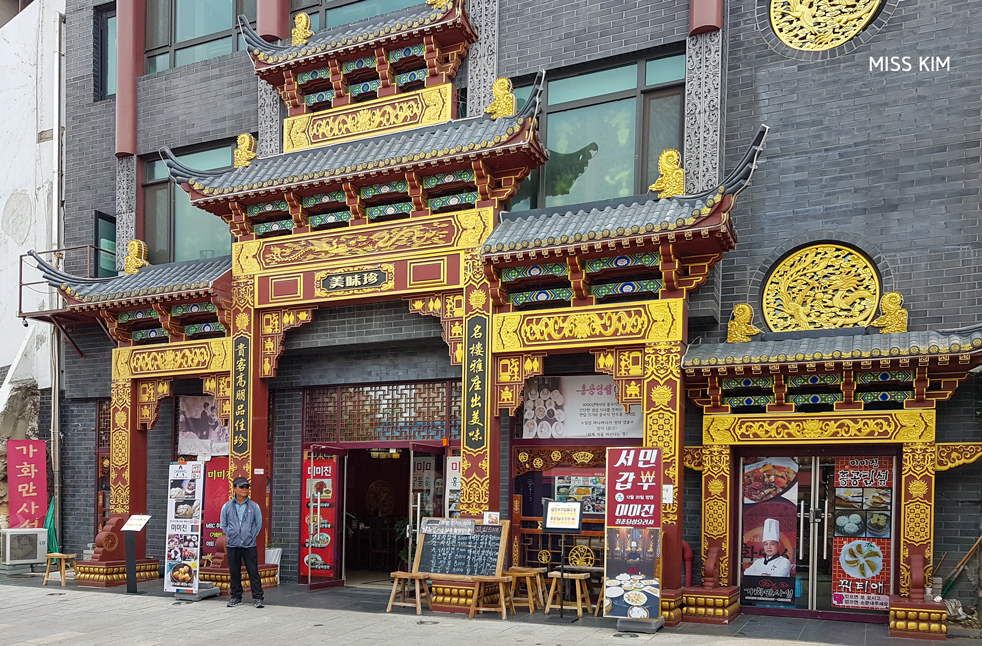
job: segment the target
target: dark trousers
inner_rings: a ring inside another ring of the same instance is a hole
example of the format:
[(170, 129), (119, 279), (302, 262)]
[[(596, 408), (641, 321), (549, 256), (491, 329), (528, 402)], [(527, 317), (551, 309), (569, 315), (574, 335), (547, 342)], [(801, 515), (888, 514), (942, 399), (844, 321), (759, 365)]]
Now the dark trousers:
[(257, 546), (251, 547), (227, 547), (227, 553), (229, 560), (229, 567), (231, 579), (230, 593), (232, 598), (242, 599), (243, 591), (241, 569), (244, 563), (251, 585), (251, 594), (253, 599), (263, 599), (263, 593), (258, 566), (258, 559)]

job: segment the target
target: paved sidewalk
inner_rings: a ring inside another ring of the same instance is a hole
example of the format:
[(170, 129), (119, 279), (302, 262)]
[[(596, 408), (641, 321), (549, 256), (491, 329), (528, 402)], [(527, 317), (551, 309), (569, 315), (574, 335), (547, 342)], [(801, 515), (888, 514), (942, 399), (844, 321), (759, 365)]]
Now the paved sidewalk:
[[(75, 646), (150, 646), (287, 644), (298, 646), (329, 643), (371, 646), (465, 646), (470, 643), (534, 646), (567, 646), (603, 644), (659, 644), (685, 646), (710, 646), (844, 644), (851, 646), (912, 645), (923, 642), (889, 639), (886, 625), (837, 622), (743, 615), (730, 626), (685, 625), (650, 635), (615, 637), (614, 621), (589, 617), (575, 622), (525, 613), (507, 621), (488, 616), (474, 619), (425, 611), (420, 618), (410, 609), (384, 613), (387, 595), (375, 590), (340, 588), (309, 593), (300, 586), (288, 585), (266, 591), (267, 608), (254, 609), (247, 594), (241, 607), (225, 608), (227, 598), (183, 603), (163, 592), (160, 580), (140, 585), (145, 594), (128, 595), (120, 588), (105, 590), (76, 588), (71, 580), (66, 588), (55, 585), (41, 586), (40, 578), (0, 579), (0, 646), (70, 645)], [(948, 638), (947, 645), (978, 646), (977, 640)]]

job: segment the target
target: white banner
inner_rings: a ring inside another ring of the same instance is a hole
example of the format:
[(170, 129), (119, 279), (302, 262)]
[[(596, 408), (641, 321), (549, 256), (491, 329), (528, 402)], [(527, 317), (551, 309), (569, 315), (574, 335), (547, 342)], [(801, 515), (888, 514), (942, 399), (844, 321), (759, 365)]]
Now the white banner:
[(204, 484), (204, 462), (189, 462), (184, 464), (173, 464), (169, 466), (166, 541), (166, 560), (164, 586), (165, 591), (195, 593), (198, 588), (201, 541), (202, 513), (202, 504)]
[(630, 412), (625, 413), (623, 406), (617, 401), (616, 388), (612, 375), (595, 375), (572, 377), (543, 377), (531, 379), (526, 382), (523, 424), (523, 439), (609, 438), (643, 438), (643, 421), (639, 406), (633, 406)]

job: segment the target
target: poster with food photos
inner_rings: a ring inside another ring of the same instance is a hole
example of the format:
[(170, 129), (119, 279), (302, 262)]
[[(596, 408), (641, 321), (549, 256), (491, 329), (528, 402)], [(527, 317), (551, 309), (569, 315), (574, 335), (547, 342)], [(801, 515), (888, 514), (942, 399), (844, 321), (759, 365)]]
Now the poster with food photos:
[(789, 607), (795, 604), (796, 545), (798, 540), (798, 522), (797, 513), (799, 464), (794, 457), (750, 457), (745, 460), (742, 479), (741, 603), (747, 606)]
[(204, 462), (189, 462), (181, 464), (171, 464), (168, 471), (168, 488), (164, 590), (172, 592), (196, 593), (198, 588), (201, 544), (202, 512), (205, 466)]
[(876, 610), (889, 610), (891, 564), (891, 544), (893, 521), (892, 503), (894, 466), (892, 457), (875, 456), (871, 457), (836, 457), (833, 556), (833, 578), (832, 603), (834, 607)]
[(304, 477), (300, 531), (301, 549), (300, 576), (305, 579), (308, 575), (312, 577), (337, 578), (336, 563), (338, 509), (337, 505), (338, 465), (337, 457), (315, 454), (312, 461), (308, 452), (303, 463)]
[(617, 388), (611, 375), (591, 375), (580, 377), (541, 377), (528, 380), (525, 387), (522, 432), (523, 439), (555, 440), (589, 438), (643, 438), (643, 423), (640, 406), (633, 406), (628, 413), (617, 400)]

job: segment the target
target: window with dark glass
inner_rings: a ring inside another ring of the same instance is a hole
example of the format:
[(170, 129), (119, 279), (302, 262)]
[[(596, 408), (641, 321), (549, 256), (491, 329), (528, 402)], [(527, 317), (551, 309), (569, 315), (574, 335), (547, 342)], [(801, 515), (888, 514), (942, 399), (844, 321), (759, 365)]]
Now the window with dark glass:
[[(228, 226), (221, 218), (192, 206), (188, 195), (179, 185), (170, 181), (168, 171), (162, 160), (147, 160), (145, 167), (145, 181), (143, 187), (144, 209), (144, 236), (148, 249), (148, 261), (153, 264), (218, 257), (231, 254), (231, 236)], [(178, 159), (192, 168), (203, 170), (228, 168), (232, 166), (233, 146), (227, 145), (221, 147), (178, 155)]]
[(95, 245), (96, 249), (95, 266), (95, 277), (110, 277), (117, 275), (115, 252), (116, 254), (116, 218), (111, 215), (96, 211), (95, 234)]
[(236, 17), (243, 13), (254, 25), (256, 18), (256, 0), (146, 0), (146, 73), (150, 74), (246, 49), (236, 24)]
[(96, 25), (98, 40), (98, 63), (97, 98), (102, 99), (116, 95), (117, 28), (116, 12), (114, 7), (96, 11)]
[(328, 29), (417, 5), (422, 4), (423, 0), (291, 0), (291, 11), (293, 15), (302, 12), (307, 13), (311, 20), (311, 29), (316, 32), (324, 29)]
[[(681, 151), (684, 95), (685, 55), (677, 55), (647, 60), (571, 76), (549, 79), (544, 90), (539, 132), (550, 158), (521, 185), (511, 204), (512, 211), (561, 206), (640, 194), (658, 178), (658, 155), (668, 147)], [(527, 101), (531, 86), (516, 88), (519, 108)]]

